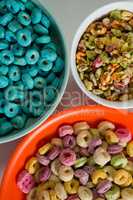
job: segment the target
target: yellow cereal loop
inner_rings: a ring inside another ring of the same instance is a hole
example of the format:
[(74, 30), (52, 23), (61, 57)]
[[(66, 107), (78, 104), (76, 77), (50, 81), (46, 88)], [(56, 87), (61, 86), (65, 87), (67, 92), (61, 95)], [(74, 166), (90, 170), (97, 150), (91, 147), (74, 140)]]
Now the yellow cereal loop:
[(122, 186), (128, 182), (129, 174), (126, 170), (122, 169), (118, 170), (117, 170), (114, 175), (114, 183), (118, 185)]
[(46, 144), (40, 148), (39, 149), (38, 151), (40, 155), (44, 155), (45, 154), (52, 148), (52, 144), (48, 143)]
[(76, 194), (78, 192), (79, 186), (79, 181), (75, 179), (70, 180), (72, 181), (66, 182), (64, 184), (65, 189), (68, 194)]
[(99, 169), (93, 172), (91, 177), (92, 179), (93, 184), (98, 184), (98, 182), (102, 179), (106, 179), (107, 177), (107, 175), (105, 171), (101, 169)]
[(123, 187), (127, 187), (131, 185), (133, 180), (132, 175), (129, 173), (127, 182), (126, 183), (121, 186)]
[(115, 133), (111, 130), (106, 130), (105, 134), (105, 138), (108, 144), (114, 144), (119, 142), (119, 139)]
[(51, 143), (53, 145), (60, 146), (58, 147), (63, 147), (63, 143), (61, 139), (59, 138), (52, 138)]
[(128, 161), (127, 165), (123, 168), (133, 175), (133, 162), (132, 161)]
[(25, 168), (30, 174), (35, 174), (35, 172), (39, 169), (39, 165), (38, 161), (36, 157), (33, 157), (26, 163)]
[(133, 157), (133, 141), (132, 141), (128, 143), (127, 148), (127, 154), (131, 157)]
[(54, 190), (50, 190), (49, 192), (50, 196), (50, 200), (60, 200), (57, 195), (55, 191)]

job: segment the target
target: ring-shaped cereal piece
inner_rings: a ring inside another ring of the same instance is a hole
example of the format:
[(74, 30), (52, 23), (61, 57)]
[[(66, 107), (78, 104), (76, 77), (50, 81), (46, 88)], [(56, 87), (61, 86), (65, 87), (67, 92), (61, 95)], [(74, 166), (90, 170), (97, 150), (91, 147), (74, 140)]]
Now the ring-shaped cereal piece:
[(95, 170), (92, 174), (91, 179), (92, 177), (92, 183), (94, 184), (98, 184), (99, 180), (102, 179), (106, 179), (107, 177), (107, 173), (102, 169), (97, 169), (99, 170)]
[(115, 126), (112, 122), (108, 121), (103, 121), (98, 124), (98, 128), (99, 132), (104, 134), (105, 131), (109, 129), (114, 130), (115, 128)]
[(38, 153), (41, 155), (43, 155), (47, 153), (52, 147), (53, 146), (49, 143), (46, 144), (40, 148), (39, 147)]
[(87, 130), (84, 130), (80, 131), (80, 132), (77, 136), (76, 140), (78, 145), (81, 147), (85, 148), (88, 147), (90, 140), (91, 142), (92, 137), (91, 133)]
[(93, 200), (93, 195), (92, 191), (88, 188), (83, 186), (80, 186), (78, 192), (78, 194), (81, 200)]
[(64, 183), (64, 185), (65, 189), (68, 194), (76, 194), (78, 192), (79, 186), (79, 181), (75, 179), (72, 179), (72, 180)]
[(72, 167), (62, 165), (59, 169), (59, 177), (62, 181), (67, 182), (72, 180), (74, 175), (74, 171), (73, 171)]
[(129, 175), (129, 174), (126, 170), (122, 169), (118, 170), (114, 173), (114, 183), (120, 186), (125, 185), (123, 184), (127, 183)]
[(61, 165), (60, 161), (58, 159), (54, 159), (56, 160), (52, 161), (51, 166), (51, 171), (52, 171), (54, 175), (58, 176), (60, 167)]
[(79, 123), (75, 123), (73, 126), (74, 132), (74, 134), (78, 134), (80, 131), (87, 130), (90, 128), (89, 124), (86, 122), (77, 122)]
[(35, 174), (35, 172), (39, 169), (39, 165), (38, 161), (36, 157), (33, 157), (29, 160), (28, 161), (25, 166), (25, 169), (31, 174)]
[(121, 195), (124, 200), (132, 200), (133, 198), (133, 189), (131, 188), (126, 188), (121, 191)]
[(55, 191), (59, 199), (65, 200), (67, 198), (67, 194), (65, 190), (64, 185), (60, 183), (56, 183), (55, 187)]
[(26, 200), (36, 200), (37, 196), (37, 188), (33, 188), (29, 193), (26, 198)]

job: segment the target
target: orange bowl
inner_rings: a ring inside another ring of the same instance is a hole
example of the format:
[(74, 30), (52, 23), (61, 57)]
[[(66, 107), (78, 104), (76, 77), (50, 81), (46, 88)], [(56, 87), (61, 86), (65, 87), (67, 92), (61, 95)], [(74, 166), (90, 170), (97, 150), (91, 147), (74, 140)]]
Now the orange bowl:
[(39, 146), (43, 144), (56, 135), (57, 133), (56, 131), (60, 125), (65, 124), (73, 124), (74, 122), (81, 121), (85, 120), (89, 122), (89, 124), (93, 126), (94, 124), (95, 123), (101, 120), (109, 120), (115, 123), (120, 124), (126, 126), (133, 134), (133, 127), (132, 123), (133, 119), (133, 114), (126, 111), (111, 109), (100, 106), (81, 106), (83, 107), (79, 107), (64, 111), (54, 115), (51, 117), (38, 128), (25, 137), (16, 149), (9, 162), (2, 181), (0, 189), (0, 200), (7, 200), (11, 199), (16, 200), (25, 200), (25, 195), (23, 195), (17, 187), (16, 182), (16, 178), (18, 174), (23, 168), (26, 161), (30, 156), (34, 155)]

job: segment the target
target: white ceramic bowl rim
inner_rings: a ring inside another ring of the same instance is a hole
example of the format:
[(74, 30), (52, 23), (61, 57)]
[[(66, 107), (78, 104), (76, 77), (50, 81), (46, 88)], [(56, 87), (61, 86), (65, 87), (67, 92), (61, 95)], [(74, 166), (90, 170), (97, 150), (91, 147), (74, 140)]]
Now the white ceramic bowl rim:
[(112, 102), (99, 97), (88, 91), (81, 80), (78, 73), (76, 66), (76, 57), (75, 59), (78, 44), (82, 36), (89, 24), (90, 24), (97, 19), (105, 15), (111, 11), (116, 9), (123, 10), (128, 10), (132, 12), (133, 12), (133, 2), (127, 1), (119, 1), (121, 2), (117, 2), (109, 4), (108, 4), (98, 9), (88, 16), (83, 22), (78, 29), (73, 41), (71, 53), (71, 67), (73, 76), (78, 85), (83, 92), (90, 98), (98, 103), (109, 107), (116, 108), (121, 108), (125, 109), (129, 108), (133, 108), (133, 100), (129, 100), (124, 102)]

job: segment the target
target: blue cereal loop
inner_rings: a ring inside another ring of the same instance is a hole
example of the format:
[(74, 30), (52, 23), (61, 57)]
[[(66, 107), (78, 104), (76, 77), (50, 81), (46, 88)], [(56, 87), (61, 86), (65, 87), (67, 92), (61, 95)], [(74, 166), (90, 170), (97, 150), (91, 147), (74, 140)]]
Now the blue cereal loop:
[(0, 25), (6, 26), (13, 18), (13, 14), (11, 13), (6, 13), (6, 14), (0, 17)]
[(27, 63), (25, 58), (21, 57), (15, 57), (14, 64), (20, 66), (25, 66)]
[(9, 131), (12, 131), (13, 127), (11, 123), (11, 122), (4, 120), (3, 121), (0, 125), (0, 136), (3, 136), (11, 132)]
[(23, 56), (25, 51), (23, 47), (18, 44), (14, 44), (12, 50), (15, 56)]
[(4, 92), (5, 99), (8, 101), (15, 101), (13, 100), (17, 99), (17, 91), (16, 87), (12, 86), (10, 86), (6, 88)]
[(51, 27), (50, 26), (50, 21), (47, 16), (43, 14), (41, 19), (41, 23), (47, 28)]
[(15, 33), (16, 32), (21, 29), (22, 29), (22, 27), (20, 23), (16, 20), (12, 20), (8, 25), (8, 29), (13, 32)]
[(49, 61), (44, 58), (41, 58), (38, 63), (39, 69), (45, 72), (50, 71), (52, 69), (53, 65), (53, 63)]
[(31, 20), (30, 15), (26, 12), (24, 11), (20, 11), (22, 12), (19, 12), (18, 16), (18, 20), (22, 25), (27, 26), (31, 23)]
[(22, 80), (27, 89), (33, 89), (34, 85), (33, 79), (32, 78), (28, 73), (24, 73), (22, 76)]
[(12, 126), (16, 129), (22, 129), (25, 125), (26, 119), (26, 115), (22, 114), (24, 115), (19, 115), (11, 119)]
[(30, 45), (32, 40), (31, 37), (31, 32), (27, 29), (22, 29), (18, 31), (17, 34), (17, 40), (20, 45), (24, 47), (26, 47)]
[(56, 60), (57, 56), (56, 52), (52, 49), (50, 48), (44, 48), (41, 52), (41, 57), (49, 61), (54, 62)]
[(51, 41), (51, 37), (47, 35), (43, 35), (43, 36), (37, 38), (35, 41), (37, 44), (46, 44), (50, 42)]
[(36, 26), (35, 24), (33, 28), (36, 33), (41, 34), (48, 34), (49, 33), (47, 28), (40, 24), (36, 24)]
[(8, 66), (6, 65), (1, 65), (0, 68), (0, 75), (7, 75), (7, 74), (9, 70)]
[(53, 72), (58, 73), (62, 71), (63, 71), (63, 70), (65, 67), (64, 62), (62, 58), (58, 57), (56, 61), (55, 60), (55, 64), (52, 69)]
[(31, 18), (33, 24), (36, 24), (40, 23), (42, 16), (42, 12), (40, 8), (38, 8), (34, 7), (32, 11)]
[(8, 86), (9, 81), (7, 77), (5, 76), (0, 75), (0, 88), (4, 88)]
[(5, 65), (9, 65), (13, 63), (14, 61), (14, 57), (13, 53), (9, 50), (4, 50), (0, 52), (0, 57), (1, 63)]
[(8, 75), (9, 75), (10, 80), (14, 81), (15, 82), (20, 80), (21, 74), (20, 70), (18, 66), (10, 66)]
[(46, 81), (43, 77), (39, 76), (35, 78), (34, 81), (34, 87), (38, 89), (43, 89), (44, 87), (45, 85), (46, 87)]
[(15, 42), (16, 41), (16, 37), (14, 33), (11, 31), (6, 31), (5, 37), (8, 42)]
[(8, 118), (12, 118), (16, 116), (19, 112), (19, 105), (18, 105), (14, 103), (7, 103), (4, 108), (4, 113)]
[(25, 58), (26, 60), (29, 65), (33, 65), (37, 63), (39, 59), (39, 52), (34, 48), (29, 49), (26, 53)]

